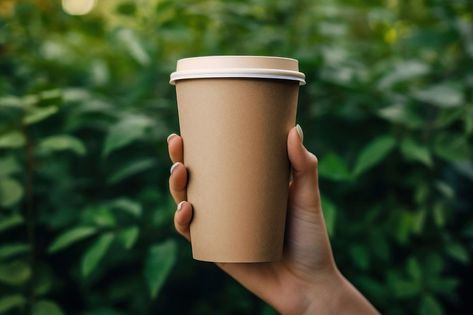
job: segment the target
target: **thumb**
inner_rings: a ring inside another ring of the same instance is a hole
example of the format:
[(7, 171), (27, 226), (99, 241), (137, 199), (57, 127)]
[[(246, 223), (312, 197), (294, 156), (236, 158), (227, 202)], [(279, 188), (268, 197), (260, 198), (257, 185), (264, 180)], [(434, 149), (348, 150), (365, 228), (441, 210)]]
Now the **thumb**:
[(289, 201), (293, 207), (304, 209), (311, 209), (320, 210), (320, 196), (318, 187), (317, 168), (317, 164), (318, 162), (316, 156), (305, 148), (303, 144), (303, 135), (301, 127), (298, 125), (291, 129), (288, 135), (287, 146), (289, 159), (291, 164), (293, 180), (291, 184), (290, 191)]

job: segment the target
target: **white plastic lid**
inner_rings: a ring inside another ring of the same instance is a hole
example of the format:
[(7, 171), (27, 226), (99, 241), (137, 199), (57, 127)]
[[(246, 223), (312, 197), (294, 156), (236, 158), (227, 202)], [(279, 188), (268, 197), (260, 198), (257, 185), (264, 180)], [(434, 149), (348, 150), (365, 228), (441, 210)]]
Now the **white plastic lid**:
[(187, 79), (216, 78), (252, 78), (275, 79), (298, 81), (300, 85), (305, 85), (305, 74), (299, 71), (298, 61), (290, 58), (266, 56), (206, 56), (200, 57), (185, 58), (178, 60), (176, 71), (171, 74), (170, 79), (170, 84), (174, 85), (176, 81)]

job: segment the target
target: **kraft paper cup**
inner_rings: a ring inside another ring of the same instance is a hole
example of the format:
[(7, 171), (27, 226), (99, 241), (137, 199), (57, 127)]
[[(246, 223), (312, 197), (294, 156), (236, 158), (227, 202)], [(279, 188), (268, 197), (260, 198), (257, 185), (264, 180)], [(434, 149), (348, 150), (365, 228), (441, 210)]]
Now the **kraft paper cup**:
[(295, 125), (299, 85), (305, 84), (303, 73), (299, 72), (297, 60), (286, 58), (250, 56), (208, 56), (182, 59), (178, 61), (176, 72), (172, 73), (170, 83), (176, 86), (180, 131), (184, 146), (184, 163), (188, 171), (187, 198), (192, 203), (194, 213), (190, 228), (193, 257), (198, 260), (218, 262), (263, 262), (276, 261), (282, 259), (287, 203), (290, 166), (287, 153), (287, 138), (289, 130)]

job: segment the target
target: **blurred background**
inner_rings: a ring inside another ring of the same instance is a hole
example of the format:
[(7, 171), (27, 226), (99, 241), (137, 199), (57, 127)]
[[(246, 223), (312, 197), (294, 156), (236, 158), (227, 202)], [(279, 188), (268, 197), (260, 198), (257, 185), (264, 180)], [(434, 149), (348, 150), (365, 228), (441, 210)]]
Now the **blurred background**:
[(58, 315), (63, 314), (105, 315), (144, 314), (276, 314), (273, 310), (233, 281), (211, 263), (192, 261), (189, 244), (175, 234), (172, 221), (175, 206), (168, 192), (169, 162), (165, 137), (179, 130), (174, 88), (167, 83), (179, 57), (236, 54), (289, 56), (298, 59), (309, 84), (302, 86), (297, 118), (305, 133), (305, 145), (319, 157), (324, 212), (339, 269), (385, 314), (467, 314), (472, 308), (469, 292), (472, 279), (473, 222), (473, 2), (468, 0), (227, 0), (98, 0), (23, 0), (0, 0), (0, 314)]

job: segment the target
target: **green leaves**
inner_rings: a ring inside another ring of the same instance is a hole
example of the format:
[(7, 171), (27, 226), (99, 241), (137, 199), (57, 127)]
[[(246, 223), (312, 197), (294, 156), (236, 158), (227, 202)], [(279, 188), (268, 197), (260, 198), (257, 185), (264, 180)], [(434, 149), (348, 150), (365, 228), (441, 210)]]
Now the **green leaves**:
[(381, 136), (376, 138), (369, 143), (364, 147), (359, 155), (354, 168), (353, 172), (355, 176), (358, 176), (365, 172), (369, 169), (373, 167), (384, 159), (391, 151), (395, 145), (395, 141), (393, 137), (389, 136)]
[[(12, 156), (0, 159), (0, 207), (5, 207), (5, 208), (13, 206), (21, 200), (23, 196), (23, 188), (18, 181), (10, 176), (18, 172), (20, 168), (18, 164)], [(2, 224), (0, 221), (0, 232)]]
[(412, 255), (407, 260), (404, 273), (400, 273), (392, 271), (388, 272), (387, 282), (390, 289), (395, 296), (401, 299), (417, 299), (417, 312), (420, 314), (443, 314), (443, 310), (441, 306), (435, 298), (436, 294), (441, 293), (450, 297), (454, 296), (453, 292), (458, 285), (458, 281), (447, 276), (442, 275), (444, 267), (443, 261), (439, 255), (431, 254), (427, 256), (423, 256), (418, 258)]
[(32, 315), (64, 315), (64, 314), (60, 307), (55, 303), (51, 301), (45, 300), (41, 300), (34, 304), (32, 310)]
[(421, 267), (418, 261), (414, 257), (410, 257), (407, 262), (406, 267), (408, 273), (412, 280), (420, 281), (422, 277), (422, 274)]
[(9, 311), (13, 309), (19, 308), (26, 304), (26, 300), (22, 295), (18, 294), (11, 294), (13, 295), (8, 295), (1, 297), (0, 298), (0, 314), (5, 314)]
[(131, 2), (124, 2), (119, 4), (116, 9), (117, 12), (124, 15), (134, 15), (136, 11), (136, 4), (130, 1)]
[(120, 210), (125, 212), (135, 217), (139, 217), (142, 213), (142, 208), (140, 204), (132, 200), (124, 198), (119, 198), (121, 199), (117, 199), (110, 203), (110, 205), (112, 208)]
[(345, 161), (340, 157), (334, 153), (329, 153), (321, 158), (318, 165), (318, 173), (320, 177), (335, 180), (345, 181), (351, 179), (351, 174), (349, 171)]
[(23, 120), (23, 123), (27, 125), (34, 124), (44, 120), (58, 112), (58, 107), (56, 106), (49, 106), (47, 107), (38, 107), (32, 108)]
[[(381, 136), (374, 139), (363, 148), (356, 161), (352, 172), (349, 171), (346, 162), (340, 157), (334, 153), (330, 153), (320, 159), (318, 172), (321, 178), (325, 178), (340, 181), (349, 181), (367, 171), (381, 162), (394, 148), (396, 143), (394, 138), (390, 136)], [(411, 158), (413, 149), (408, 146), (409, 152)], [(414, 158), (419, 158), (416, 154)], [(419, 154), (418, 149), (415, 153)], [(420, 156), (420, 158), (424, 158), (424, 156)]]
[(148, 65), (151, 61), (150, 57), (144, 48), (142, 44), (133, 31), (129, 29), (121, 29), (118, 33), (118, 37), (122, 42), (128, 50), (131, 56), (139, 63), (144, 66)]
[(80, 156), (85, 155), (86, 149), (83, 143), (78, 139), (69, 135), (56, 135), (45, 138), (40, 142), (39, 146), (39, 150), (44, 153), (48, 153), (58, 151), (70, 151)]
[(447, 244), (446, 249), (447, 253), (453, 258), (459, 262), (465, 265), (469, 263), (470, 257), (469, 259), (469, 254), (467, 250), (462, 244), (454, 242), (452, 242)]
[(0, 246), (0, 260), (12, 257), (29, 251), (30, 247), (28, 244), (20, 243), (14, 243), (12, 244), (7, 244)]
[(51, 254), (67, 247), (96, 233), (97, 233), (97, 228), (88, 226), (82, 226), (67, 231), (56, 238), (56, 240), (49, 246), (48, 250)]
[(370, 263), (370, 257), (368, 252), (366, 248), (360, 245), (352, 245), (350, 248), (350, 253), (354, 263), (360, 268), (360, 269), (365, 270), (369, 267)]
[(5, 231), (9, 229), (13, 228), (23, 223), (24, 222), (23, 217), (19, 214), (12, 214), (12, 215), (5, 217), (0, 217), (0, 232)]
[[(131, 249), (136, 242), (140, 231), (137, 225), (129, 225), (130, 218), (135, 220), (142, 215), (142, 208), (140, 204), (130, 199), (123, 198), (113, 200), (85, 208), (82, 212), (82, 221), (84, 225), (67, 230), (56, 238), (49, 247), (48, 252), (53, 253), (64, 249), (95, 234), (99, 234), (88, 248), (84, 252), (81, 262), (81, 272), (84, 277), (88, 276), (95, 270), (106, 254), (115, 239), (121, 243), (126, 250)], [(127, 226), (119, 227), (120, 218), (126, 219)], [(120, 215), (122, 212), (126, 216)]]
[(110, 177), (107, 182), (110, 184), (115, 184), (119, 183), (124, 180), (139, 173), (143, 172), (151, 168), (155, 165), (155, 160), (148, 158), (136, 161), (132, 161), (126, 165), (122, 168), (121, 168)]
[(23, 134), (17, 131), (12, 131), (4, 134), (0, 134), (0, 149), (5, 148), (15, 148), (22, 147), (25, 143), (25, 139)]
[(19, 260), (17, 261), (0, 263), (0, 283), (4, 283), (10, 285), (16, 286), (25, 283), (30, 277), (32, 273), (31, 269), (29, 265), (22, 261)]
[(441, 158), (451, 162), (460, 162), (464, 161), (469, 160), (472, 153), (472, 149), (468, 142), (467, 138), (463, 137), (454, 136), (453, 134), (445, 132), (437, 134), (434, 140), (433, 150), (435, 154)]
[(90, 206), (83, 210), (82, 217), (83, 224), (90, 225), (94, 225), (99, 226), (104, 228), (108, 228), (116, 226), (117, 222), (117, 218), (114, 213), (111, 207), (105, 203), (105, 204)]
[(419, 294), (420, 290), (420, 285), (419, 281), (412, 279), (408, 278), (406, 279), (403, 275), (398, 272), (393, 271), (389, 271), (387, 275), (387, 284), (390, 289), (395, 297), (399, 299), (408, 299), (414, 297)]
[(430, 295), (427, 295), (422, 298), (420, 306), (419, 313), (421, 315), (443, 315), (444, 313), (442, 307), (434, 297)]
[(387, 72), (387, 73), (381, 80), (379, 84), (379, 88), (384, 89), (388, 88), (398, 83), (412, 80), (420, 76), (426, 75), (430, 70), (429, 65), (422, 61), (418, 60), (410, 60), (408, 61), (400, 62), (396, 63), (393, 70)]
[[(64, 249), (99, 232), (103, 229), (103, 233), (99, 235), (85, 251), (81, 263), (81, 271), (83, 276), (87, 277), (97, 268), (98, 264), (102, 261), (113, 242), (116, 239), (122, 243), (125, 249), (131, 249), (138, 239), (139, 234), (139, 230), (138, 226), (133, 226), (116, 229), (113, 226), (116, 222), (112, 212), (107, 208), (102, 206), (98, 208), (92, 208), (95, 213), (98, 210), (102, 211), (102, 218), (95, 222), (96, 226), (81, 226), (68, 230), (56, 238), (50, 246), (48, 250), (51, 254)], [(133, 201), (123, 198), (110, 203), (111, 208), (115, 208), (128, 214), (137, 217), (141, 215), (141, 206)], [(106, 231), (113, 227), (113, 231)]]
[(98, 264), (103, 258), (106, 254), (115, 237), (113, 233), (105, 233), (98, 238), (87, 250), (84, 255), (81, 264), (81, 272), (84, 277), (88, 276), (94, 271)]
[(111, 127), (108, 132), (105, 141), (103, 152), (104, 157), (108, 156), (112, 152), (123, 147), (144, 136), (146, 129), (152, 125), (151, 119), (143, 116), (128, 116)]
[(421, 145), (415, 142), (412, 138), (407, 138), (402, 141), (400, 148), (402, 153), (406, 158), (408, 160), (421, 162), (423, 164), (429, 167), (431, 167), (433, 164), (432, 158), (430, 152), (427, 147)]
[(16, 173), (20, 170), (20, 167), (17, 161), (11, 156), (3, 158), (0, 158), (0, 177), (7, 176)]
[[(35, 94), (30, 94), (19, 97), (15, 96), (9, 96), (0, 98), (0, 107), (13, 108), (20, 110), (23, 114), (21, 120), (16, 122), (27, 126), (33, 124), (40, 122), (57, 113), (62, 102), (62, 92), (58, 89), (54, 89), (50, 90), (44, 90), (40, 91)], [(12, 137), (11, 140), (14, 146), (19, 146), (19, 143), (24, 143), (24, 139), (17, 133), (19, 131), (12, 131)]]
[(132, 247), (135, 243), (138, 238), (139, 234), (139, 229), (137, 226), (133, 226), (122, 230), (122, 231), (117, 234), (117, 239), (121, 241), (125, 249), (131, 249)]
[[(146, 314), (151, 312), (201, 314), (212, 313), (211, 305), (221, 305), (220, 314), (270, 313), (231, 282), (203, 301), (187, 296), (188, 305), (174, 307), (175, 298), (159, 306), (151, 300), (167, 296), (167, 281), (170, 288), (182, 287), (204, 279), (218, 285), (203, 268), (192, 269), (188, 242), (162, 241), (173, 237), (172, 224), (175, 206), (168, 189), (166, 133), (179, 131), (175, 89), (167, 83), (179, 57), (212, 53), (233, 54), (236, 48), (243, 54), (293, 55), (307, 76), (307, 85), (300, 89), (300, 106), (297, 119), (305, 127), (308, 148), (318, 154), (322, 209), (339, 267), (348, 273), (370, 301), (389, 314), (437, 314), (464, 298), (462, 272), (472, 260), (473, 219), (469, 214), (473, 174), (473, 105), (471, 64), (473, 53), (471, 13), (465, 0), (446, 5), (431, 1), (391, 1), (384, 7), (373, 1), (219, 1), (209, 0), (180, 2), (171, 0), (100, 2), (91, 16), (75, 17), (65, 14), (58, 5), (45, 7), (38, 1), (9, 1), (8, 14), (0, 14), (0, 263), (4, 272), (0, 281), (0, 314), (24, 314), (34, 307), (34, 313), (104, 315)], [(25, 201), (27, 172), (32, 167), (34, 216), (23, 217), (29, 210)], [(31, 249), (35, 254), (34, 276), (5, 280), (17, 270), (33, 268), (25, 259)], [(28, 244), (27, 227), (35, 226), (36, 244)], [(76, 293), (79, 303), (72, 305), (60, 291)], [(182, 264), (170, 275), (182, 245)], [(27, 291), (34, 291), (37, 297), (27, 306)]]
[(176, 260), (177, 248), (175, 242), (171, 240), (167, 240), (159, 244), (152, 246), (149, 250), (145, 263), (145, 267), (144, 274), (147, 281), (151, 298), (155, 298), (158, 294), (170, 272)]
[(429, 87), (423, 90), (418, 91), (414, 93), (414, 97), (419, 100), (433, 105), (438, 107), (445, 108), (461, 106), (464, 102), (462, 87), (458, 84), (451, 82), (446, 82)]
[(416, 111), (416, 107), (407, 105), (409, 104), (399, 103), (395, 103), (393, 104), (382, 108), (377, 111), (377, 115), (391, 123), (399, 124), (407, 127), (411, 129), (418, 129), (423, 127), (424, 121), (420, 115)]
[(14, 205), (22, 199), (23, 195), (23, 189), (17, 180), (7, 177), (0, 177), (0, 206), (5, 207), (10, 207)]

